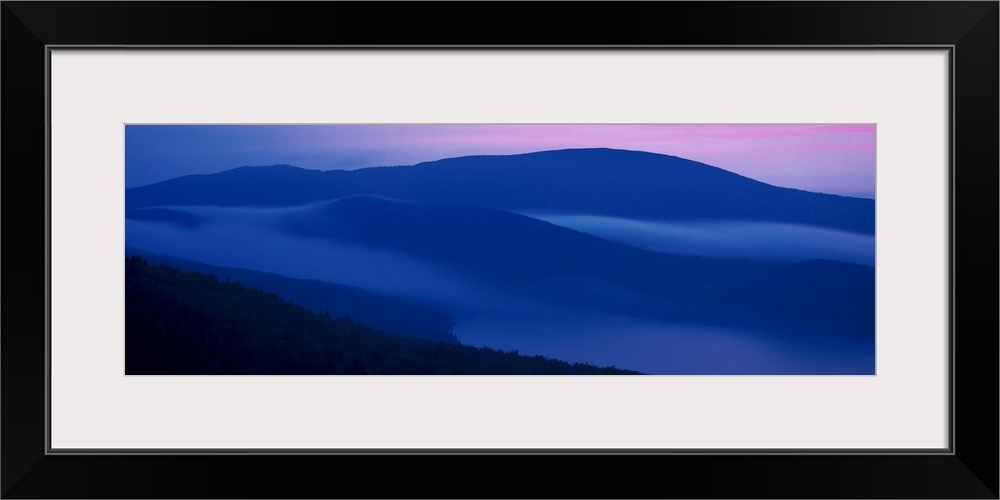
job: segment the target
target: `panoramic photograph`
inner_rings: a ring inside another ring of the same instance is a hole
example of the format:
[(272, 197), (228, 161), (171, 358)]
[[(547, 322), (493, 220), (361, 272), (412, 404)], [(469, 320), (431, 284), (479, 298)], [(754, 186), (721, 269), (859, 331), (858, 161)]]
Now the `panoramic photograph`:
[(569, 125), (391, 124), (382, 125), (124, 125), (125, 375), (875, 375), (875, 222), (876, 126), (870, 124)]

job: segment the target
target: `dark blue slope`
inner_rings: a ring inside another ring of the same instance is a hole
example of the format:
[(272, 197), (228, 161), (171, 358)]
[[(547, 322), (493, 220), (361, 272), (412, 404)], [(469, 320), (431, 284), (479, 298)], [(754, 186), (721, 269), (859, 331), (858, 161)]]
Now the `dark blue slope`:
[(874, 332), (874, 268), (830, 261), (787, 263), (713, 259), (662, 254), (611, 242), (532, 218), (498, 210), (466, 206), (417, 203), (357, 195), (306, 209), (284, 220), (284, 229), (299, 235), (403, 252), (456, 270), (485, 286), (502, 288), (529, 297), (673, 320), (795, 328), (866, 338)]
[(164, 208), (141, 208), (126, 211), (125, 215), (126, 219), (131, 219), (151, 222), (168, 223), (174, 224), (189, 229), (197, 227), (204, 223), (204, 219), (196, 215), (186, 211)]
[(643, 152), (607, 149), (573, 149), (503, 156), (473, 156), (443, 160), (402, 167), (382, 167), (348, 171), (309, 171), (287, 166), (241, 168), (213, 175), (190, 176), (126, 190), (126, 208), (178, 205), (289, 206), (359, 194), (370, 194), (423, 202), (471, 205), (496, 209), (549, 211), (559, 213), (604, 215), (659, 220), (724, 219), (776, 221), (813, 225), (874, 234), (874, 201), (775, 187), (718, 168), (672, 156)]
[(329, 313), (332, 318), (346, 317), (356, 322), (361, 323), (397, 336), (440, 342), (455, 343), (456, 339), (450, 331), (453, 323), (452, 317), (440, 308), (414, 300), (391, 297), (350, 286), (314, 280), (294, 279), (271, 273), (218, 266), (135, 249), (127, 249), (127, 254), (141, 256), (151, 263), (164, 263), (184, 270), (213, 275), (223, 281), (228, 280), (275, 294), (319, 314)]
[(210, 175), (189, 175), (145, 186), (126, 189), (126, 210), (132, 210), (149, 207), (166, 206), (259, 206), (264, 207), (289, 206), (351, 194), (362, 188), (351, 181), (349, 172), (343, 171), (324, 172), (285, 165), (276, 165), (264, 167), (242, 167)]

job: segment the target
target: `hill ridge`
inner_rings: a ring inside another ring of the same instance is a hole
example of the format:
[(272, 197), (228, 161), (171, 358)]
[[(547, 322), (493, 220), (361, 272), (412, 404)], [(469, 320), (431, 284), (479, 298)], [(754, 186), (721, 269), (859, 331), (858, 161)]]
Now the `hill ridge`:
[(722, 219), (790, 222), (874, 234), (874, 200), (818, 193), (771, 185), (730, 171), (688, 159), (656, 153), (605, 148), (553, 150), (513, 155), (485, 155), (448, 158), (409, 166), (320, 171), (288, 166), (243, 168), (197, 177), (184, 177), (126, 190), (126, 209), (178, 205), (266, 206), (295, 206), (357, 194), (368, 194), (421, 202), (469, 205), (513, 211), (548, 210), (569, 214), (587, 214), (665, 220)]

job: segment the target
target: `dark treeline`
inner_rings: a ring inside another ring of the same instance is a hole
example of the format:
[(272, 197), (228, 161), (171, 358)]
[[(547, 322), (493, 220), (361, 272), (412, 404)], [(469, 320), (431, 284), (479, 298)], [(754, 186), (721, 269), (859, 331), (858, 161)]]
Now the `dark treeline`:
[(228, 374), (232, 375), (323, 374), (381, 374), (414, 375), (425, 374), (484, 375), (517, 374), (633, 374), (637, 372), (521, 355), (511, 352), (396, 337), (343, 318), (338, 319), (314, 313), (270, 293), (247, 287), (238, 282), (219, 281), (214, 275), (187, 273), (165, 264), (151, 265), (140, 256), (130, 256), (125, 263), (125, 324), (126, 374)]
[(334, 317), (348, 317), (355, 321), (395, 336), (420, 339), (438, 342), (459, 343), (457, 338), (451, 330), (454, 322), (450, 314), (441, 308), (418, 300), (387, 296), (362, 289), (325, 281), (295, 279), (271, 273), (212, 265), (204, 263), (136, 249), (125, 248), (127, 254), (139, 256), (154, 264), (162, 262), (185, 271), (214, 275), (220, 280), (237, 281), (248, 287), (266, 290), (316, 313), (327, 312)]

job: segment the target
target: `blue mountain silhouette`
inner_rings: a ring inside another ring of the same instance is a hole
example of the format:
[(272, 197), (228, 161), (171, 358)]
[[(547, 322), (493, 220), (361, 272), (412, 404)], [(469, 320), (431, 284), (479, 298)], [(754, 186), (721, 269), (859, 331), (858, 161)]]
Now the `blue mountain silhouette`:
[(186, 205), (253, 206), (292, 206), (362, 194), (368, 194), (421, 202), (466, 205), (507, 210), (529, 210), (562, 213), (604, 215), (653, 220), (728, 219), (789, 222), (874, 234), (875, 222), (874, 200), (831, 195), (773, 186), (701, 163), (664, 154), (610, 149), (569, 149), (502, 156), (471, 156), (428, 162), (410, 166), (378, 167), (349, 171), (313, 171), (290, 166), (243, 167), (211, 175), (193, 175), (126, 190), (126, 209)]

